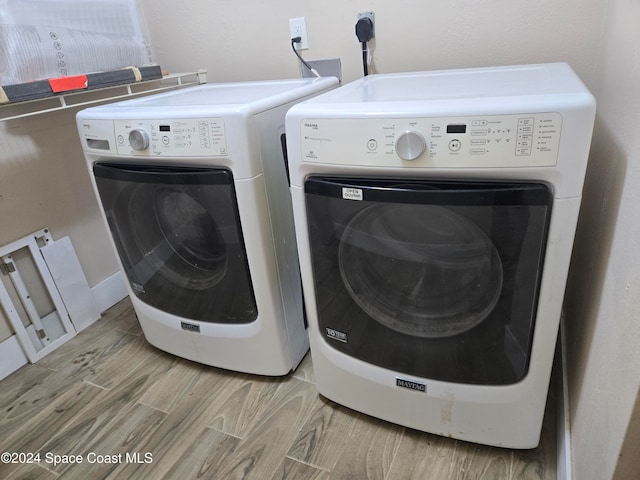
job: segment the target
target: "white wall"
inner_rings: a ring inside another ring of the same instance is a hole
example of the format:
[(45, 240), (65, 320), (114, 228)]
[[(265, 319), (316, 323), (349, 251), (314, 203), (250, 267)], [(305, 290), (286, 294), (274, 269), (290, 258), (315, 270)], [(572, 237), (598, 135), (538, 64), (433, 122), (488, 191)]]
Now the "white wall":
[(25, 119), (0, 122), (0, 217), (3, 223), (0, 229), (0, 245), (4, 245), (45, 227), (51, 228), (54, 239), (69, 235), (81, 260), (86, 277), (92, 286), (116, 271), (117, 265), (100, 219), (97, 203), (90, 184), (75, 126), (74, 109), (65, 112), (44, 114)]
[(632, 442), (640, 433), (637, 414), (630, 424), (640, 385), (640, 251), (638, 244), (640, 233), (640, 136), (638, 128), (640, 120), (640, 3), (632, 0), (610, 0), (598, 62), (598, 75), (593, 89), (598, 101), (597, 123), (572, 264), (572, 269), (566, 304), (573, 450), (575, 479), (640, 479), (640, 462), (638, 444)]
[(567, 0), (560, 2), (549, 0), (530, 2), (522, 0), (449, 0), (445, 2), (430, 2), (422, 0), (327, 0), (323, 1), (297, 0), (262, 1), (256, 0), (189, 0), (185, 2), (170, 0), (141, 0), (156, 57), (164, 68), (174, 72), (189, 70), (197, 66), (208, 68), (211, 81), (224, 81), (279, 78), (299, 76), (298, 62), (291, 51), (288, 18), (306, 17), (310, 49), (303, 52), (306, 60), (341, 57), (345, 82), (362, 75), (360, 46), (355, 35), (356, 13), (371, 10), (376, 13), (376, 33), (373, 72), (392, 72), (454, 67), (498, 65), (552, 61), (568, 61), (583, 78), (593, 78), (604, 5), (601, 0)]

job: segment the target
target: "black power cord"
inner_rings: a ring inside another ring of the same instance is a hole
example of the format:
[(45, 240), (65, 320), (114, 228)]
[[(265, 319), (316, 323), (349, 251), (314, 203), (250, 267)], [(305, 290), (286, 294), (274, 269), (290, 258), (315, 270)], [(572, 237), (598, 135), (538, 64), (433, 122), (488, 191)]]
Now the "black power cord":
[(373, 28), (373, 23), (371, 19), (367, 17), (363, 17), (358, 20), (355, 26), (355, 32), (358, 39), (362, 45), (362, 51), (363, 65), (364, 75), (366, 76), (369, 74), (368, 69), (368, 46), (367, 42), (374, 37)]
[(301, 56), (297, 50), (295, 46), (296, 43), (300, 43), (301, 41), (301, 37), (297, 36), (299, 37), (295, 37), (291, 38), (291, 45), (294, 52), (297, 57), (300, 61), (314, 76), (319, 77), (320, 77), (320, 74), (305, 61)]

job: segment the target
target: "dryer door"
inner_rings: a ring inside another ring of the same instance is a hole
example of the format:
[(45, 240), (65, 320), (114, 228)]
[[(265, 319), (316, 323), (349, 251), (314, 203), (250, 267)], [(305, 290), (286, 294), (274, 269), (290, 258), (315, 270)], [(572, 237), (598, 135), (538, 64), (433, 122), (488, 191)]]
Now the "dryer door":
[(207, 322), (237, 324), (251, 322), (257, 318), (257, 311), (239, 218), (232, 173), (227, 169), (106, 163), (96, 163), (93, 169), (100, 197), (113, 239), (132, 290), (139, 299), (154, 307), (182, 318)]
[(310, 177), (305, 184), (308, 222), (320, 332), (332, 347), (356, 358), (396, 371), (425, 378), (477, 384), (508, 384), (520, 380), (527, 372), (540, 278), (552, 197), (548, 188), (541, 184), (426, 181), (408, 179), (384, 180), (350, 178)]

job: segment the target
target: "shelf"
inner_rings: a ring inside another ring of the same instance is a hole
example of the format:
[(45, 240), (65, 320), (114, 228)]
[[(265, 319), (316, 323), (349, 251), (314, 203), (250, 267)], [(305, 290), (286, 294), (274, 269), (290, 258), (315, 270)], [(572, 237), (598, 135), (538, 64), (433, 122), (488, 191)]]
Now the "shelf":
[(97, 89), (78, 91), (63, 94), (59, 94), (49, 97), (0, 106), (0, 121), (14, 120), (51, 112), (72, 108), (84, 107), (99, 103), (125, 99), (155, 93), (206, 83), (206, 69), (195, 72), (179, 73), (166, 75), (159, 79), (106, 87)]

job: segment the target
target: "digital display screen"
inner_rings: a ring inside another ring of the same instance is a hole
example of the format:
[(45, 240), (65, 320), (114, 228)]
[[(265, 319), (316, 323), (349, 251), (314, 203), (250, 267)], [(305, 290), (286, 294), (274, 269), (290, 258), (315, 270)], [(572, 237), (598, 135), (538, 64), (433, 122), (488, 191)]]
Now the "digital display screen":
[(447, 125), (447, 133), (450, 134), (462, 134), (466, 133), (466, 124), (450, 124), (452, 125)]
[(170, 126), (168, 125), (160, 125), (159, 128), (160, 131), (163, 132), (170, 132)]

